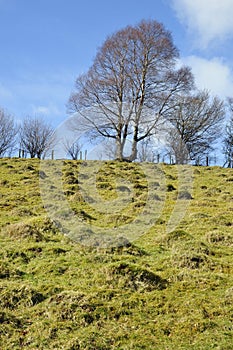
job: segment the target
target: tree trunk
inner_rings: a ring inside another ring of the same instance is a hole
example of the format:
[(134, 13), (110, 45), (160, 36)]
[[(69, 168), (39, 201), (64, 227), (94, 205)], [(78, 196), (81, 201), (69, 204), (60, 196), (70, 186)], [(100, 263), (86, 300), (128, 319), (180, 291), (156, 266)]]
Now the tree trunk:
[(136, 160), (137, 156), (137, 141), (135, 140), (133, 140), (131, 152), (131, 154), (128, 158), (128, 160), (132, 162), (132, 161)]
[(121, 141), (121, 139), (116, 139), (116, 160), (123, 161), (123, 145)]

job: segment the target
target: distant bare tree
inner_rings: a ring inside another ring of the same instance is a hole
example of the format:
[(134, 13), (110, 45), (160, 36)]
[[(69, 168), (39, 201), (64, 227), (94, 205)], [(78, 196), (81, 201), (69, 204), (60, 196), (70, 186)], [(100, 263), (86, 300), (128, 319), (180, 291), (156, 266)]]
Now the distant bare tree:
[(50, 150), (54, 143), (55, 139), (53, 136), (54, 132), (53, 128), (41, 118), (37, 117), (27, 117), (23, 120), (20, 132), (20, 142), (21, 146), (25, 151), (29, 153), (31, 158), (35, 158), (36, 157), (40, 159), (46, 154), (46, 152)]
[(67, 153), (73, 160), (77, 160), (79, 158), (80, 152), (82, 148), (82, 146), (77, 139), (75, 142), (71, 142), (67, 139), (68, 140), (65, 140), (63, 144), (64, 144), (64, 148)]
[(229, 108), (232, 114), (226, 126), (225, 132), (225, 136), (223, 140), (223, 150), (225, 157), (226, 161), (224, 165), (230, 168), (233, 168), (233, 98), (228, 98), (228, 102)]
[(207, 91), (200, 91), (193, 95), (180, 96), (180, 97), (177, 101), (176, 105), (170, 112), (168, 119), (172, 126), (169, 133), (168, 140), (170, 147), (174, 154), (177, 163), (187, 163), (188, 160), (195, 160), (199, 157), (201, 157), (206, 154), (211, 150), (214, 143), (221, 135), (222, 131), (222, 123), (225, 117), (225, 112), (224, 103), (217, 97), (211, 98)]
[(0, 157), (4, 156), (7, 152), (11, 153), (16, 143), (16, 138), (18, 131), (18, 129), (15, 124), (13, 116), (12, 116), (2, 109), (0, 107)]
[(190, 160), (190, 155), (185, 143), (182, 139), (179, 132), (177, 131), (173, 128), (169, 128), (167, 140), (169, 151), (167, 152), (174, 156), (176, 165), (177, 164), (187, 164)]
[(112, 160), (116, 158), (116, 145), (113, 141), (112, 139), (105, 139), (101, 144), (98, 150), (98, 147), (97, 150), (97, 154), (99, 159), (107, 159)]
[[(154, 20), (140, 22), (137, 26), (129, 26), (108, 37), (102, 46), (98, 51), (93, 64), (87, 73), (77, 77), (75, 89), (68, 102), (69, 113), (76, 113), (77, 117), (76, 122), (77, 128), (92, 129), (96, 135), (114, 140), (116, 147), (116, 158), (120, 160), (127, 160), (132, 161), (137, 158), (138, 144), (143, 140), (153, 135), (161, 119), (171, 107), (176, 95), (188, 90), (193, 86), (193, 77), (188, 67), (176, 68), (178, 52), (173, 43), (171, 35), (162, 25)], [(131, 151), (129, 156), (125, 156), (124, 151), (127, 147), (128, 139), (131, 143)]]
[(228, 104), (228, 106), (232, 114), (233, 114), (233, 98), (231, 97), (230, 96), (227, 100)]
[(147, 139), (142, 140), (138, 148), (138, 160), (141, 162), (154, 162), (156, 157), (155, 154), (155, 152), (153, 148), (153, 143), (151, 139), (149, 138), (145, 138)]

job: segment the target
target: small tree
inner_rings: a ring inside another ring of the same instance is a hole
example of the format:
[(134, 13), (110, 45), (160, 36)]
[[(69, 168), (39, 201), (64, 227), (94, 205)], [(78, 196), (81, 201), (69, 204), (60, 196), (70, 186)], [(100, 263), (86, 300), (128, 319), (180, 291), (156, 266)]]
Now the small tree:
[(225, 157), (226, 160), (224, 166), (226, 166), (230, 168), (233, 168), (233, 98), (229, 98), (228, 101), (229, 108), (232, 114), (226, 126), (225, 132), (225, 136), (223, 140), (223, 146), (224, 144), (223, 150)]
[(77, 139), (74, 143), (70, 142), (68, 139), (64, 141), (64, 148), (67, 153), (72, 159), (73, 160), (78, 160), (82, 146)]
[(112, 160), (116, 158), (116, 145), (113, 141), (112, 139), (104, 139), (104, 140), (97, 148), (97, 155), (99, 160), (105, 159)]
[(187, 164), (190, 159), (190, 155), (185, 143), (182, 139), (180, 135), (179, 131), (175, 130), (174, 128), (170, 128), (168, 132), (167, 142), (169, 147), (169, 153), (174, 155), (176, 165), (177, 164)]
[(4, 156), (7, 152), (11, 153), (13, 150), (16, 143), (16, 138), (18, 131), (18, 129), (15, 124), (14, 119), (12, 116), (2, 109), (0, 107), (0, 157)]
[(153, 148), (153, 143), (150, 137), (146, 139), (142, 140), (138, 148), (138, 160), (141, 162), (155, 162), (155, 151)]
[(168, 142), (173, 153), (174, 153), (177, 163), (187, 163), (188, 160), (196, 160), (203, 157), (205, 155), (211, 150), (214, 143), (221, 135), (222, 126), (221, 125), (225, 117), (225, 110), (223, 101), (216, 97), (211, 98), (207, 91), (201, 91), (193, 95), (180, 96), (173, 108), (171, 110), (168, 116), (168, 120), (171, 125), (168, 138)]
[(37, 158), (41, 159), (52, 146), (54, 142), (54, 136), (53, 138), (54, 131), (52, 127), (42, 119), (37, 117), (28, 117), (23, 120), (20, 132), (20, 142), (21, 146), (25, 151), (29, 153), (31, 158)]
[(226, 161), (224, 165), (230, 168), (233, 168), (233, 116), (232, 116), (226, 127), (226, 135), (223, 141), (224, 147), (223, 149)]

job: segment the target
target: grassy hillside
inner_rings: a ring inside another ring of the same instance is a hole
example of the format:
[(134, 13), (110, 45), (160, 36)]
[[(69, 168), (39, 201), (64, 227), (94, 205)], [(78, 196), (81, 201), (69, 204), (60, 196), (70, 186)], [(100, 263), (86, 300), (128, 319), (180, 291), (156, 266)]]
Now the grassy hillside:
[[(193, 167), (193, 193), (185, 188), (179, 192), (179, 167), (164, 165), (158, 165), (156, 175), (161, 174), (159, 179), (151, 173), (149, 181), (154, 185), (151, 197), (158, 205), (160, 217), (134, 241), (128, 241), (131, 232), (125, 232), (124, 245), (104, 248), (98, 240), (89, 238), (83, 244), (81, 235), (75, 241), (61, 232), (44, 209), (40, 193), (44, 180), (49, 179), (45, 171), (41, 171), (39, 160), (11, 159), (0, 159), (0, 334), (0, 349), (61, 349), (68, 350), (83, 349), (87, 350), (130, 349), (196, 349), (204, 350), (210, 349), (231, 350), (233, 341), (233, 170), (216, 167)], [(114, 201), (121, 192), (126, 204), (125, 209), (105, 214), (93, 208), (90, 201), (83, 201), (85, 175), (79, 176), (81, 163), (92, 169), (98, 163), (92, 162), (83, 163), (72, 161), (64, 161), (61, 176), (66, 200), (81, 222), (99, 227), (113, 229), (131, 222), (141, 214), (146, 207), (148, 199), (148, 179), (139, 165), (108, 162), (99, 163), (96, 184), (98, 195), (105, 201)], [(177, 196), (181, 196), (184, 208), (189, 203), (187, 211), (183, 219), (172, 232), (167, 232), (167, 223), (177, 203)], [(132, 184), (133, 198), (127, 192), (127, 185), (118, 184), (119, 177)], [(64, 197), (59, 191), (54, 193), (54, 205)], [(55, 173), (56, 163), (50, 161), (51, 174)], [(57, 187), (50, 183), (51, 192)]]

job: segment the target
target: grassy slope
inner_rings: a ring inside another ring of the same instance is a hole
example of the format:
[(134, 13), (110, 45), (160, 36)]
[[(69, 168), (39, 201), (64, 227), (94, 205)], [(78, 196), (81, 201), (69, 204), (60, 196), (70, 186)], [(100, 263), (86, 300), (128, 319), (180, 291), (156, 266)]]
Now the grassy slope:
[[(134, 242), (122, 248), (102, 249), (84, 247), (61, 234), (48, 218), (41, 202), (38, 172), (40, 163), (36, 160), (0, 159), (0, 224), (2, 228), (0, 236), (0, 349), (7, 349), (136, 349), (232, 349), (233, 337), (233, 262), (232, 252), (233, 242), (232, 228), (233, 224), (233, 170), (216, 167), (194, 167), (194, 196), (185, 217), (175, 231), (166, 234), (166, 222), (174, 207), (178, 187), (176, 168), (172, 166), (160, 166), (166, 175), (166, 185), (173, 185), (175, 190), (166, 192), (165, 206), (159, 219), (151, 229)], [(97, 187), (104, 199), (112, 199), (116, 196), (113, 172), (135, 183), (135, 202), (126, 211), (113, 218), (115, 222), (120, 224), (138, 214), (145, 204), (145, 180), (141, 171), (136, 164), (124, 164), (105, 162), (97, 178)], [(63, 170), (64, 189), (74, 211), (87, 213), (96, 222), (111, 226), (111, 220), (94, 212), (83, 202), (77, 191), (82, 184), (76, 182), (78, 175), (78, 162), (65, 163)]]

